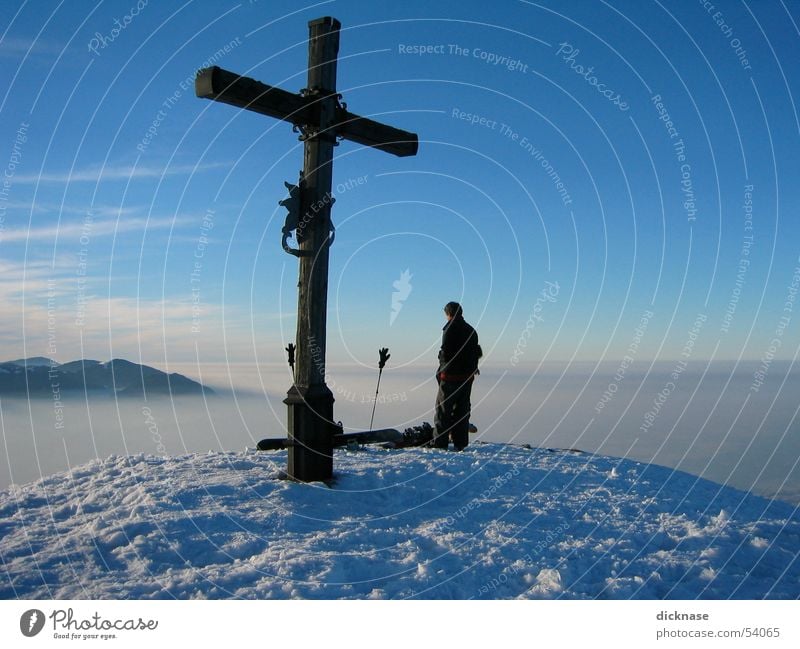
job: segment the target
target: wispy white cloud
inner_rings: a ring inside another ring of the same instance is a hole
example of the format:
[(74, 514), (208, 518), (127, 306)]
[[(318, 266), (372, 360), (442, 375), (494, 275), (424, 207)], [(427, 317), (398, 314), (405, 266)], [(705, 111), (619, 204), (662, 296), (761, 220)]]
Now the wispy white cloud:
[(223, 305), (218, 298), (211, 298), (213, 291), (200, 290), (199, 303), (189, 290), (154, 296), (109, 295), (111, 287), (119, 282), (120, 276), (77, 276), (75, 256), (65, 255), (51, 260), (35, 259), (24, 262), (0, 259), (0, 359), (39, 355), (49, 356), (61, 361), (79, 358), (166, 358), (193, 362), (198, 354), (205, 360), (252, 359), (255, 336), (265, 348), (281, 349), (283, 345), (271, 326), (254, 333), (253, 327), (268, 320), (293, 317), (291, 313), (259, 313), (256, 318), (249, 309), (236, 305)]
[(5, 204), (8, 211), (19, 211), (24, 213), (45, 214), (59, 214), (86, 215), (89, 211), (95, 216), (122, 216), (130, 214), (142, 214), (147, 209), (139, 206), (94, 205), (90, 208), (83, 205), (76, 205), (62, 204), (40, 200), (33, 203), (26, 201), (10, 201)]
[[(149, 218), (137, 217), (133, 218), (121, 218), (117, 220), (93, 221), (88, 231), (93, 238), (134, 231), (144, 232), (153, 229), (167, 229), (171, 227), (177, 228), (196, 223), (197, 219), (185, 217)], [(5, 229), (0, 234), (0, 243), (6, 243), (24, 241), (30, 243), (44, 241), (54, 241), (58, 236), (58, 240), (71, 239), (77, 239), (87, 232), (83, 223), (70, 222), (70, 223), (55, 224), (41, 227)]]
[[(90, 358), (164, 358), (192, 361), (198, 352), (202, 358), (223, 359), (227, 357), (245, 360), (253, 357), (253, 334), (249, 317), (238, 309), (205, 302), (193, 304), (190, 297), (153, 299), (109, 296), (99, 292), (87, 292), (78, 302), (78, 293), (60, 281), (55, 289), (52, 282), (38, 280), (33, 293), (25, 296), (24, 305), (20, 296), (15, 296), (10, 309), (0, 313), (0, 358), (18, 357), (22, 354), (49, 356), (61, 361), (83, 357)], [(259, 343), (268, 347), (281, 348), (275, 334), (258, 334)]]
[(6, 37), (0, 41), (0, 57), (8, 57), (19, 58), (25, 55), (54, 54), (58, 54), (63, 50), (63, 46), (59, 44), (41, 39), (37, 39), (22, 37)]
[(173, 165), (168, 167), (152, 166), (135, 166), (131, 165), (95, 167), (56, 172), (43, 172), (39, 174), (18, 175), (14, 177), (14, 184), (94, 182), (124, 180), (132, 179), (157, 178), (164, 176), (185, 175), (204, 172), (213, 169), (228, 166), (226, 162), (195, 165)]

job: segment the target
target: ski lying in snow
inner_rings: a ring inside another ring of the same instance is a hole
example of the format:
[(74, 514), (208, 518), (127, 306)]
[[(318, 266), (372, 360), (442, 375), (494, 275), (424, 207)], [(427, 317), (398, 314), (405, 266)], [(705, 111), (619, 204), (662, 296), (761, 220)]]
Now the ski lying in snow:
[[(402, 433), (394, 429), (383, 429), (372, 431), (333, 435), (333, 447), (352, 446), (377, 443), (383, 444), (385, 448), (400, 448), (424, 446), (432, 441), (434, 434), (434, 430), (430, 423), (424, 422), (423, 424), (405, 429)], [(287, 438), (266, 438), (257, 443), (257, 449), (262, 451), (284, 449), (291, 445), (291, 441)], [(479, 429), (473, 424), (469, 424), (469, 432), (473, 434)]]
[[(333, 436), (333, 446), (336, 447), (374, 443), (387, 443), (400, 441), (404, 434), (394, 429), (381, 429), (373, 431), (344, 434), (337, 434)], [(287, 438), (267, 438), (258, 442), (257, 447), (258, 450), (278, 450), (287, 448), (291, 445), (291, 441)]]

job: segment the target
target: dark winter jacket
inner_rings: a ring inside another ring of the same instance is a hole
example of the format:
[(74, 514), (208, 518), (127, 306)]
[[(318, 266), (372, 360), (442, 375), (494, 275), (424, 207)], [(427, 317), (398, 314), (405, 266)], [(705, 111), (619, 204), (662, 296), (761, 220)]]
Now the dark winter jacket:
[(438, 376), (440, 380), (451, 381), (464, 381), (472, 378), (477, 369), (479, 359), (482, 353), (478, 341), (478, 334), (461, 316), (457, 316), (443, 326), (442, 346), (439, 353), (439, 365)]

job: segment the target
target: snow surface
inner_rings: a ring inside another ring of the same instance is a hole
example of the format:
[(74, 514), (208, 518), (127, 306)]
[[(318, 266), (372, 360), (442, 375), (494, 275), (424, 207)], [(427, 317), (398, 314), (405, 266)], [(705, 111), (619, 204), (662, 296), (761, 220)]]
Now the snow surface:
[(0, 598), (537, 598), (796, 598), (800, 596), (800, 515), (793, 505), (768, 500), (662, 467), (589, 454), (492, 444), (474, 444), (461, 454), (430, 449), (386, 450), (372, 447), (335, 453), (335, 484), (299, 484), (278, 478), (286, 463), (286, 451), (194, 454), (178, 457), (116, 456), (0, 493)]

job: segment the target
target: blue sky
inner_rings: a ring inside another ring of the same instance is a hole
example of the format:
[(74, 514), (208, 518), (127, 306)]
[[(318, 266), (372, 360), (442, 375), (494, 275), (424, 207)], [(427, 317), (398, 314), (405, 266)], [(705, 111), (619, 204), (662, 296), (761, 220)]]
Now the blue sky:
[[(338, 85), (350, 110), (420, 134), (419, 156), (402, 159), (343, 141), (336, 151), (333, 219), (338, 232), (331, 256), (329, 292), (329, 363), (375, 365), (377, 347), (389, 346), (398, 365), (435, 364), (444, 302), (457, 299), (480, 334), (488, 361), (502, 367), (534, 365), (543, 360), (617, 361), (630, 352), (640, 360), (794, 358), (800, 341), (793, 293), (800, 254), (796, 152), (800, 139), (797, 105), (800, 7), (795, 3), (660, 2), (441, 2), (371, 3), (209, 2), (166, 3), (122, 1), (95, 5), (12, 3), (0, 22), (0, 161), (7, 181), (0, 196), (0, 329), (3, 357), (46, 355), (63, 361), (82, 356), (104, 359), (120, 356), (155, 364), (220, 360), (283, 362), (283, 346), (294, 339), (297, 261), (281, 250), (283, 180), (294, 181), (302, 164), (302, 145), (286, 123), (193, 97), (194, 70), (208, 62), (295, 92), (305, 86), (308, 20), (330, 14), (342, 22)], [(392, 294), (405, 270), (411, 275), (402, 300)]]

